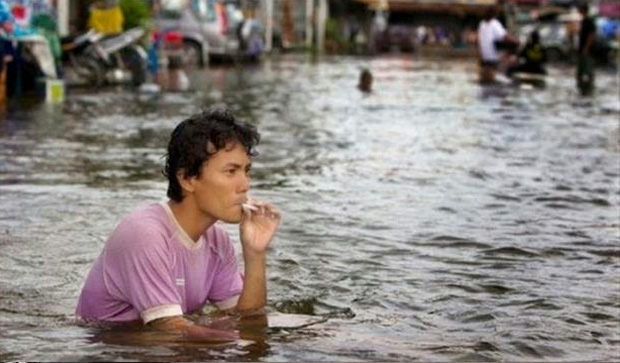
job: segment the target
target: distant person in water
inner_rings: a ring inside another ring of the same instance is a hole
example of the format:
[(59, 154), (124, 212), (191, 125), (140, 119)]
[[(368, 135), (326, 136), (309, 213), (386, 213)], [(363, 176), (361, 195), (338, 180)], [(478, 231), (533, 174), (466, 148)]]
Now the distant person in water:
[(359, 89), (363, 92), (371, 92), (372, 88), (373, 77), (371, 72), (367, 69), (363, 69), (361, 73), (359, 78), (358, 89)]
[(540, 36), (538, 30), (534, 30), (530, 35), (526, 44), (519, 53), (518, 60), (518, 64), (508, 70), (508, 74), (511, 75), (515, 73), (525, 73), (541, 75), (545, 75), (547, 73), (545, 66), (547, 59), (545, 50), (540, 41)]
[(593, 47), (595, 42), (596, 34), (596, 26), (593, 18), (589, 14), (589, 4), (585, 1), (579, 5), (579, 11), (582, 17), (579, 34), (578, 53), (578, 62), (576, 75), (577, 85), (581, 94), (586, 96), (592, 94), (594, 90), (595, 77), (594, 72), (594, 60), (592, 54)]
[(491, 6), (486, 12), (484, 18), (480, 23), (478, 29), (478, 49), (479, 73), (480, 83), (492, 83), (495, 79), (495, 74), (499, 67), (501, 59), (499, 45), (510, 46), (514, 46), (518, 44), (518, 39), (511, 35), (507, 31), (497, 18), (497, 7)]
[[(155, 330), (178, 334), (191, 340), (214, 341), (228, 341), (237, 338), (235, 333), (195, 323), (184, 315), (200, 310), (207, 304), (213, 304), (223, 312), (244, 315), (261, 314), (266, 303), (266, 251), (279, 226), (280, 214), (273, 205), (267, 202), (249, 199), (250, 171), (259, 135), (255, 127), (238, 121), (227, 109), (211, 109), (190, 117), (179, 124), (172, 132), (167, 151), (164, 173), (168, 180), (167, 201), (143, 206), (125, 217), (112, 233), (86, 279), (77, 306), (76, 315), (84, 321), (103, 322), (121, 322), (140, 321)], [(229, 235), (221, 228), (214, 224), (218, 221), (238, 224), (244, 261), (244, 274), (239, 271), (234, 247)]]

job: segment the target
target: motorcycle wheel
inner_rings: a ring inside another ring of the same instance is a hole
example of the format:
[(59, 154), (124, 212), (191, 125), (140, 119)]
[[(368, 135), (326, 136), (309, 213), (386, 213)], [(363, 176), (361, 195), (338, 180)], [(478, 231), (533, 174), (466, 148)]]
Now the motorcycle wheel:
[(140, 53), (140, 52), (132, 47), (122, 49), (121, 53), (122, 61), (125, 66), (129, 71), (131, 75), (131, 86), (137, 87), (146, 82), (148, 73), (147, 68), (147, 64), (146, 60)]
[(76, 70), (79, 75), (85, 79), (86, 83), (93, 86), (98, 87), (103, 85), (105, 81), (105, 71), (102, 65), (97, 60), (90, 57), (79, 57), (76, 62), (78, 69)]

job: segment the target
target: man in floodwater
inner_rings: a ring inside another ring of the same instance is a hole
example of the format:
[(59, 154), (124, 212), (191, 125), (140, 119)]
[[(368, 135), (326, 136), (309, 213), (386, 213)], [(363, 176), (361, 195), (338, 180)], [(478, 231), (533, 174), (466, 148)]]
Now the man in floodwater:
[(518, 58), (518, 63), (507, 70), (507, 75), (512, 76), (516, 73), (521, 73), (541, 75), (546, 75), (547, 73), (545, 66), (547, 59), (546, 52), (540, 41), (540, 35), (538, 30), (533, 30), (530, 35), (527, 42), (523, 48), (519, 53)]
[[(168, 202), (154, 203), (138, 209), (124, 218), (107, 241), (101, 254), (92, 267), (79, 298), (76, 315), (86, 321), (109, 322), (126, 322), (139, 320), (156, 330), (175, 333), (192, 340), (223, 341), (235, 339), (235, 334), (193, 322), (183, 315), (200, 310), (207, 303), (212, 303), (224, 312), (246, 315), (261, 313), (266, 303), (266, 250), (279, 226), (280, 214), (272, 204), (248, 199), (250, 180), (249, 174), (259, 135), (253, 126), (237, 121), (229, 111), (224, 109), (211, 109), (184, 120), (173, 130), (168, 146), (164, 174), (168, 179)], [(227, 233), (214, 224), (219, 220), (229, 223), (239, 223), (240, 236), (244, 261), (244, 274), (239, 273), (233, 245)]]
[(479, 73), (480, 83), (487, 84), (495, 81), (495, 74), (500, 64), (500, 53), (498, 47), (499, 43), (508, 46), (516, 46), (519, 42), (517, 38), (507, 32), (507, 31), (497, 18), (497, 8), (491, 5), (485, 13), (484, 19), (480, 23), (478, 29), (478, 45)]

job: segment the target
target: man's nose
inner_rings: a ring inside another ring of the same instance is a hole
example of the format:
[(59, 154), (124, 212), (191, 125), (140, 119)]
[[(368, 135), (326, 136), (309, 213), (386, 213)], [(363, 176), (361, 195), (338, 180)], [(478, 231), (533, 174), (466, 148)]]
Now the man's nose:
[(244, 193), (248, 191), (250, 187), (250, 178), (249, 174), (244, 173), (242, 177), (241, 183), (240, 186), (240, 192), (242, 192)]

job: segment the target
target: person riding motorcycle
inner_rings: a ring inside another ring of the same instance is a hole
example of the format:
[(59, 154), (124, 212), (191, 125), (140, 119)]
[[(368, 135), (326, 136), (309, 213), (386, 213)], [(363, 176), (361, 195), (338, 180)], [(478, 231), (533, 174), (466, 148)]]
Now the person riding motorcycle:
[(534, 30), (530, 35), (527, 42), (518, 55), (518, 64), (508, 69), (507, 73), (510, 77), (516, 73), (523, 73), (545, 75), (547, 72), (545, 68), (545, 63), (547, 62), (547, 58), (545, 50), (540, 41), (540, 36), (538, 31)]

